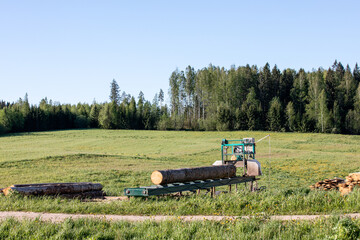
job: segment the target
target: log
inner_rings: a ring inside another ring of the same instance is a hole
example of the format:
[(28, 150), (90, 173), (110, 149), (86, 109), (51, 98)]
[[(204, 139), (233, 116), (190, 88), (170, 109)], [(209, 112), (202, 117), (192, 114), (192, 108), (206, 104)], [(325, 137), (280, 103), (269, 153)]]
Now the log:
[(154, 184), (159, 185), (180, 182), (187, 182), (197, 180), (216, 179), (233, 177), (236, 176), (236, 167), (232, 165), (223, 165), (219, 166), (212, 166), (204, 167), (190, 168), (174, 169), (154, 171), (151, 176), (151, 180)]
[(102, 191), (102, 185), (98, 183), (81, 182), (79, 183), (54, 183), (32, 184), (23, 184), (13, 185), (3, 190), (4, 194), (7, 195), (14, 191), (26, 196), (33, 195), (50, 195), (69, 194), (80, 193), (90, 191)]
[(58, 195), (64, 198), (68, 198), (72, 199), (77, 198), (81, 199), (88, 198), (104, 198), (105, 194), (103, 191), (87, 191), (89, 192), (75, 193), (68, 194), (64, 194)]
[(356, 172), (358, 173), (353, 173), (349, 174), (349, 177), (352, 178), (352, 181), (359, 181), (360, 179), (360, 172)]

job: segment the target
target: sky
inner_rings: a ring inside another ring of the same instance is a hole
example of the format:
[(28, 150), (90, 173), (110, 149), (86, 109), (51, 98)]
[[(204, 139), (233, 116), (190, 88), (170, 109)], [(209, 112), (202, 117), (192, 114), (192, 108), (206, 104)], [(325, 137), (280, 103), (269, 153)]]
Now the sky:
[(169, 87), (169, 77), (176, 68), (183, 71), (189, 64), (196, 69), (201, 69), (211, 64), (229, 69), (232, 65), (241, 66), (248, 64), (262, 67), (268, 62), (272, 68), (276, 64), (281, 70), (287, 68), (311, 70), (319, 67), (328, 68), (336, 59), (345, 65), (349, 64), (352, 70), (356, 62), (360, 63), (360, 33), (359, 29), (360, 17), (360, 1), (307, 0), (303, 1), (213, 1), (209, 0), (186, 1), (102, 1), (82, 0), (40, 1), (12, 1), (0, 0), (0, 99), (12, 102), (24, 97), (27, 92), (31, 104), (38, 104), (43, 97), (62, 103), (88, 103), (109, 101), (110, 83), (114, 79), (118, 82), (120, 90), (137, 97), (142, 90), (146, 99), (151, 101), (161, 88), (167, 94)]

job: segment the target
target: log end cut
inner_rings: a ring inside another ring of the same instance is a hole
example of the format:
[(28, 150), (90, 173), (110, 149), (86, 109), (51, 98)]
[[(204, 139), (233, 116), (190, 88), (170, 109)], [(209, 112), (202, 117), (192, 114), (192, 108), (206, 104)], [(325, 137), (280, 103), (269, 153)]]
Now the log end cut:
[(162, 183), (163, 181), (163, 174), (159, 171), (154, 171), (151, 175), (151, 180), (154, 184), (158, 185)]

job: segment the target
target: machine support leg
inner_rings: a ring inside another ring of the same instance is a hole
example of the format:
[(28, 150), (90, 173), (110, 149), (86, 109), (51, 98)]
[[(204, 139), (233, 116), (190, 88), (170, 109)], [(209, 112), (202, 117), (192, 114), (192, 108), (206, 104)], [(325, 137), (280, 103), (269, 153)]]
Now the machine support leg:
[(229, 193), (231, 193), (232, 187), (231, 183), (229, 186)]
[(235, 184), (235, 190), (237, 194), (238, 191), (238, 184)]
[(215, 195), (215, 189), (216, 191), (215, 187), (211, 187), (210, 192), (211, 193), (211, 197), (214, 197)]

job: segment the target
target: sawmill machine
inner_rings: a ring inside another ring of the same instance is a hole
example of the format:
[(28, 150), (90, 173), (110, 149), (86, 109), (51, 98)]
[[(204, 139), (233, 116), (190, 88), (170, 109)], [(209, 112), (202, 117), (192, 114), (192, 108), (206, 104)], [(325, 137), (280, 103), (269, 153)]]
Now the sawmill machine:
[(231, 140), (223, 139), (221, 145), (221, 154), (222, 158), (221, 161), (217, 161), (212, 165), (233, 165), (238, 168), (243, 168), (243, 176), (258, 176), (262, 175), (261, 170), (261, 166), (259, 162), (255, 159), (256, 147), (255, 138), (245, 138), (238, 140)]
[(193, 168), (171, 169), (154, 171), (151, 175), (151, 181), (156, 185), (134, 188), (125, 188), (124, 191), (125, 196), (132, 196), (147, 197), (153, 195), (162, 195), (172, 193), (188, 191), (199, 192), (202, 190), (210, 191), (211, 195), (214, 195), (215, 191), (215, 187), (222, 186), (229, 186), (229, 191), (231, 191), (231, 185), (235, 185), (236, 189), (238, 184), (250, 182), (250, 191), (256, 190), (256, 187), (252, 184), (258, 180), (256, 177), (261, 175), (261, 168), (260, 164), (255, 158), (255, 142), (254, 138), (245, 138), (240, 140), (231, 140), (223, 139), (221, 143), (221, 153), (222, 159), (209, 166)]

